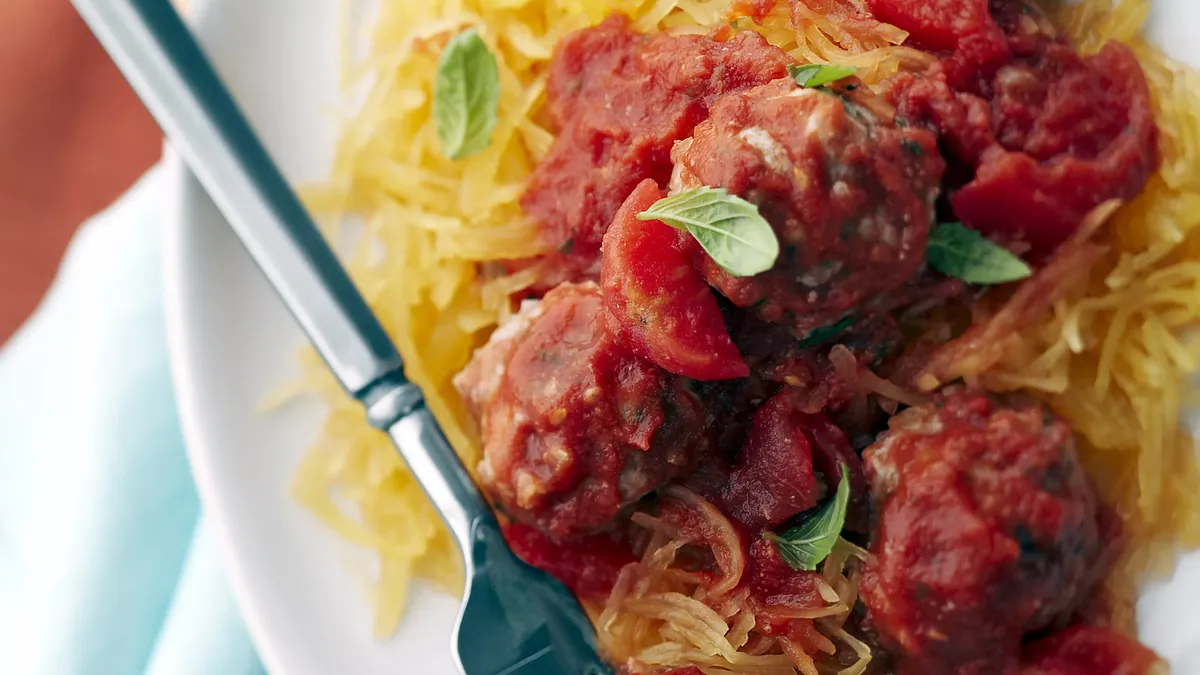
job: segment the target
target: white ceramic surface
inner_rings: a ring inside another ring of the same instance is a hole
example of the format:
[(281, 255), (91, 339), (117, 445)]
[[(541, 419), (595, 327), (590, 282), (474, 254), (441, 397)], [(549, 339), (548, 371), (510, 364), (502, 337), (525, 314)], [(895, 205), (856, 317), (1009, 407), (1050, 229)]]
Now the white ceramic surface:
[[(287, 496), (293, 470), (318, 427), (322, 411), (316, 404), (299, 404), (265, 417), (254, 411), (262, 397), (295, 374), (294, 356), (304, 340), (195, 180), (174, 158), (169, 159), (174, 196), (167, 224), (165, 271), (169, 332), (178, 398), (195, 477), (211, 523), (216, 529), (242, 610), (266, 665), (274, 675), (448, 675), (454, 672), (447, 651), (455, 602), (424, 587), (416, 588), (408, 615), (396, 637), (379, 642), (371, 638), (371, 610), (365, 590), (373, 572), (372, 556), (336, 538)], [(336, 81), (339, 0), (207, 0), (197, 26), (211, 56), (291, 181), (320, 180), (329, 162), (337, 125), (328, 111), (339, 103)], [(1171, 661), (1178, 675), (1200, 675), (1200, 557), (1192, 556), (1170, 584), (1148, 589), (1139, 609), (1145, 639)], [(1151, 32), (1176, 56), (1200, 66), (1200, 3), (1193, 0), (1155, 0)]]

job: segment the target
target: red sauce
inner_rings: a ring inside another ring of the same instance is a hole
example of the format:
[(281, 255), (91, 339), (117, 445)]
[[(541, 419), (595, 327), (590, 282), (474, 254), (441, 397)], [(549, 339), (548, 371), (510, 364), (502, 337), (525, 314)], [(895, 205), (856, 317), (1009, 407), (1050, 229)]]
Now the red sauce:
[(818, 576), (815, 572), (793, 570), (780, 555), (774, 543), (758, 537), (750, 547), (749, 565), (742, 584), (750, 591), (750, 599), (756, 613), (762, 617), (764, 627), (769, 633), (786, 635), (790, 628), (790, 620), (783, 615), (789, 610), (816, 609), (829, 605), (822, 598), (818, 589)]
[(526, 213), (541, 221), (546, 244), (557, 251), (548, 257), (543, 284), (548, 288), (564, 281), (598, 277), (601, 240), (615, 213), (637, 184), (648, 177), (665, 186), (672, 172), (670, 153), (674, 143), (690, 136), (694, 127), (708, 116), (708, 108), (721, 94), (746, 89), (784, 76), (791, 58), (755, 33), (742, 32), (724, 42), (709, 36), (644, 35), (635, 31), (626, 15), (615, 14), (600, 24), (568, 36), (557, 47), (549, 74), (548, 97), (550, 113), (560, 129), (554, 145), (533, 174), (521, 203)]
[(840, 486), (843, 470), (850, 478), (850, 498), (847, 509), (846, 527), (853, 531), (868, 532), (869, 510), (868, 490), (862, 460), (851, 446), (844, 432), (822, 413), (811, 414), (798, 411), (791, 413), (808, 440), (812, 450), (814, 468), (821, 473), (828, 494), (832, 495)]
[(780, 525), (796, 514), (814, 507), (837, 490), (844, 469), (851, 480), (851, 499), (847, 520), (852, 529), (865, 531), (867, 523), (867, 487), (861, 460), (850, 445), (843, 432), (823, 414), (803, 412), (800, 406), (802, 399), (796, 389), (786, 388), (756, 409), (748, 437), (722, 486), (712, 496), (721, 510), (750, 531), (756, 533)]
[(1088, 211), (1109, 199), (1128, 200), (1137, 195), (1159, 164), (1158, 141), (1146, 79), (1130, 49), (1112, 42), (1094, 56), (1080, 57), (1056, 35), (1050, 24), (1014, 1), (993, 2), (991, 15), (986, 0), (959, 1), (953, 0), (871, 0), (871, 5), (880, 16), (911, 32), (919, 44), (950, 52), (926, 73), (897, 75), (889, 85), (900, 117), (937, 131), (950, 158), (967, 168), (969, 179), (949, 197), (956, 216), (970, 227), (1007, 238), (1022, 238), (1048, 252), (1072, 234)]
[(748, 566), (741, 586), (748, 594), (747, 602), (756, 617), (756, 630), (766, 635), (788, 638), (809, 654), (819, 653), (826, 639), (819, 632), (811, 619), (795, 618), (795, 613), (820, 609), (830, 604), (822, 598), (818, 589), (818, 576), (816, 572), (792, 569), (781, 556), (773, 543), (760, 537), (750, 546)]
[(575, 594), (584, 599), (603, 602), (611, 592), (620, 571), (624, 566), (637, 560), (629, 543), (618, 534), (608, 533), (580, 536), (566, 542), (553, 539), (537, 528), (513, 522), (504, 526), (504, 536), (516, 555), (529, 564), (550, 573), (568, 586)]

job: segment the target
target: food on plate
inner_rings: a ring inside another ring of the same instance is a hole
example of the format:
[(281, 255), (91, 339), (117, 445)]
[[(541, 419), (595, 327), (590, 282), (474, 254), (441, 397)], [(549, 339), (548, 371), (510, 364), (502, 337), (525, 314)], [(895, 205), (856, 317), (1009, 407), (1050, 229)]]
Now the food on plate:
[(888, 302), (921, 268), (944, 165), (933, 133), (911, 126), (897, 126), (894, 112), (867, 89), (845, 80), (823, 87), (801, 87), (789, 77), (718, 99), (707, 119), (673, 149), (674, 172), (670, 186), (674, 192), (704, 186), (721, 187), (752, 202), (771, 225), (782, 248), (778, 264), (754, 276), (732, 274), (709, 256), (699, 256), (696, 264), (713, 287), (738, 307), (753, 308), (767, 321), (787, 324), (802, 336), (814, 329), (837, 322), (846, 312)]
[(480, 480), (507, 512), (559, 538), (607, 526), (625, 508), (689, 469), (694, 457), (708, 453), (703, 404), (684, 380), (633, 354), (607, 330), (600, 287), (586, 283), (558, 285), (539, 301), (528, 301), (521, 313), (494, 334), (455, 381), (479, 419), (486, 453), (478, 468)]
[(641, 222), (639, 216), (665, 197), (651, 178), (637, 186), (617, 212), (604, 237), (601, 274), (607, 327), (628, 348), (670, 372), (699, 380), (716, 380), (745, 377), (749, 371), (728, 332), (718, 304), (701, 274), (691, 263), (699, 247), (693, 238), (658, 221)]
[(1119, 532), (1105, 530), (1106, 516), (1078, 456), (1070, 426), (1033, 402), (995, 400), (985, 394), (949, 391), (937, 402), (909, 408), (889, 419), (889, 428), (863, 455), (877, 521), (860, 589), (862, 602), (882, 643), (895, 653), (904, 673), (1006, 672), (1017, 659), (1022, 636), (1067, 620), (1112, 563), (1106, 550), (1119, 539)]
[[(604, 653), (621, 673), (1143, 675), (1163, 665), (1133, 634), (1132, 603), (1141, 580), (1171, 569), (1177, 550), (1200, 545), (1200, 472), (1180, 415), (1200, 350), (1186, 330), (1200, 322), (1200, 173), (1200, 79), (1138, 37), (1147, 2), (1095, 0), (1061, 6), (1014, 0), (469, 0), (465, 2), (383, 3), (369, 62), (374, 79), (340, 142), (332, 179), (307, 195), (318, 213), (363, 215), (367, 228), (354, 271), (454, 445), (492, 499), (515, 553), (566, 582), (590, 610)], [(332, 410), (321, 439), (299, 471), (296, 496), (347, 537), (381, 551), (377, 632), (396, 627), (409, 578), (426, 575), (454, 589), (454, 545), (386, 441), (363, 428), (356, 408), (320, 379)]]
[(671, 153), (675, 143), (690, 136), (695, 126), (708, 117), (708, 107), (724, 94), (764, 84), (784, 76), (791, 57), (756, 33), (746, 32), (723, 39), (705, 34), (674, 36), (657, 32), (647, 35), (636, 29), (626, 14), (616, 12), (593, 28), (568, 35), (558, 43), (545, 80), (547, 111), (558, 131), (544, 158), (537, 164), (519, 201), (525, 213), (539, 223), (538, 235), (554, 252), (544, 258), (537, 286), (585, 276), (595, 277), (603, 236), (616, 211), (643, 178), (653, 178), (664, 186), (672, 171)]

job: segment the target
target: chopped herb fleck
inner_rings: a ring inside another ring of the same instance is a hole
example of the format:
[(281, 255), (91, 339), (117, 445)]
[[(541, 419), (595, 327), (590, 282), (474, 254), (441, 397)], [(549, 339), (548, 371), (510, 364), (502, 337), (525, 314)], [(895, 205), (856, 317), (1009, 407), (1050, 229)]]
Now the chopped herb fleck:
[(1039, 550), (1038, 544), (1032, 533), (1029, 529), (1022, 524), (1018, 524), (1014, 529), (1013, 535), (1020, 548), (1021, 555), (1025, 556), (1037, 554)]
[(798, 246), (795, 244), (790, 244), (785, 248), (784, 256), (788, 264), (792, 264), (795, 262), (798, 255)]
[(852, 313), (848, 313), (835, 323), (813, 329), (798, 345), (802, 348), (808, 348), (821, 345), (836, 337), (851, 327), (855, 321), (855, 317)]
[(919, 157), (924, 156), (924, 148), (917, 142), (911, 139), (906, 139), (901, 140), (901, 145), (906, 151), (914, 156)]

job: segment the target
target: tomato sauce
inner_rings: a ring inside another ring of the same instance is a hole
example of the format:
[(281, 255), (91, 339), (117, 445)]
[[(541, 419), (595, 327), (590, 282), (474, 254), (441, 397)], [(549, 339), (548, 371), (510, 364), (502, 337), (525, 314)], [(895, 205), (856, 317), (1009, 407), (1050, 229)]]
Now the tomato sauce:
[(989, 0), (868, 0), (867, 4), (876, 19), (889, 23), (909, 32), (910, 36), (906, 44), (927, 50), (952, 52), (965, 47), (970, 41), (987, 42), (1004, 39), (989, 12)]
[(547, 572), (562, 581), (580, 598), (602, 603), (610, 593), (622, 568), (637, 559), (629, 542), (618, 533), (607, 533), (578, 536), (566, 542), (552, 538), (538, 528), (520, 523), (509, 523), (503, 529), (505, 538), (515, 554), (527, 563)]
[(818, 575), (814, 572), (793, 569), (782, 557), (773, 543), (760, 537), (749, 548), (749, 563), (744, 582), (750, 593), (750, 600), (757, 613), (761, 615), (769, 631), (776, 634), (785, 634), (791, 629), (790, 620), (779, 614), (800, 609), (817, 609), (828, 604), (821, 596), (818, 586)]

